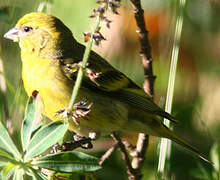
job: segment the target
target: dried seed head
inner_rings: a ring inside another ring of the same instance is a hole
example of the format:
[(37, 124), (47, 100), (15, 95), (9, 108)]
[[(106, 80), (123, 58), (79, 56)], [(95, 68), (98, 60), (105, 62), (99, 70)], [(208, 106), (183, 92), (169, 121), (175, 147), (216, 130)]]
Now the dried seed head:
[(113, 13), (118, 15), (119, 14), (118, 11), (117, 11), (121, 4), (119, 3), (122, 1), (118, 0), (108, 0), (108, 6), (109, 8)]
[(106, 22), (106, 27), (109, 28), (110, 28), (110, 23), (113, 21), (109, 20), (106, 16), (104, 19), (105, 24)]
[(84, 42), (88, 42), (91, 37), (91, 33), (83, 33), (84, 37)]
[(100, 32), (97, 32), (93, 34), (93, 38), (95, 42), (96, 45), (99, 46), (102, 40), (106, 40), (104, 37)]

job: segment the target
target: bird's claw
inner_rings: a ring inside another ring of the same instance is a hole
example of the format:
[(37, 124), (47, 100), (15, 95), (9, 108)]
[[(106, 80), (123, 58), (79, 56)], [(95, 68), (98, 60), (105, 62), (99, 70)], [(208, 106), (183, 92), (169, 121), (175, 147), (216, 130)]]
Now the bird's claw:
[(80, 68), (84, 68), (82, 69), (84, 70), (86, 74), (92, 82), (94, 82), (98, 87), (99, 85), (96, 79), (103, 73), (99, 72), (94, 72), (92, 69), (88, 68), (89, 64), (90, 63), (87, 63), (85, 69), (82, 65), (82, 62), (77, 63), (67, 64), (65, 66), (65, 71), (68, 75), (68, 73), (73, 74), (79, 70)]
[[(94, 72), (92, 69), (88, 68), (89, 64), (90, 63), (87, 63), (85, 68), (84, 69), (84, 70), (86, 74), (90, 79), (92, 81), (98, 86), (99, 86), (98, 82), (95, 80), (103, 73), (99, 72)], [(81, 66), (82, 68), (82, 62), (77, 63), (73, 64), (73, 66), (78, 68), (78, 70)]]
[(81, 143), (80, 147), (84, 149), (91, 149), (93, 146), (92, 142), (91, 144), (92, 139), (89, 137), (82, 136), (78, 134), (75, 134), (73, 137), (73, 138), (75, 142), (78, 142), (83, 141), (81, 142), (88, 140), (86, 143)]
[(75, 104), (72, 111), (66, 109), (62, 109), (58, 111), (57, 111), (55, 115), (57, 116), (61, 115), (65, 118), (71, 118), (78, 127), (80, 124), (79, 119), (81, 118), (85, 118), (91, 110), (91, 107), (93, 103), (88, 104), (87, 100), (83, 100)]
[(79, 118), (85, 118), (91, 110), (91, 105), (92, 107), (93, 103), (88, 104), (87, 100), (82, 100), (84, 101), (80, 101), (80, 102), (75, 104), (74, 107), (75, 110), (73, 114), (72, 112), (72, 118), (76, 125), (79, 125)]
[(99, 77), (101, 77), (99, 76), (103, 73), (101, 72), (95, 72), (92, 70), (88, 68), (86, 68), (86, 72), (91, 81), (93, 81), (98, 87), (99, 85), (99, 83), (95, 80)]
[[(65, 65), (66, 69), (67, 70), (69, 71), (67, 72), (73, 73), (77, 72), (81, 67), (82, 69), (82, 62), (78, 62), (80, 63), (75, 63), (67, 64)], [(88, 66), (88, 63), (85, 65)]]

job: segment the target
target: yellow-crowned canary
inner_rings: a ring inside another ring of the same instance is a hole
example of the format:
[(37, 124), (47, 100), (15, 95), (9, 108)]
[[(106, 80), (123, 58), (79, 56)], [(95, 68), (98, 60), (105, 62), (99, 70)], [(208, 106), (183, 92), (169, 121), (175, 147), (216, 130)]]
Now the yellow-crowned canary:
[[(92, 103), (91, 110), (85, 117), (76, 116), (77, 121), (70, 123), (70, 130), (86, 136), (91, 132), (106, 134), (116, 131), (127, 132), (140, 132), (155, 136), (168, 138), (198, 154), (201, 158), (206, 159), (198, 150), (166, 127), (159, 117), (164, 117), (174, 122), (174, 118), (159, 107), (151, 99), (144, 91), (125, 75), (121, 72), (117, 70), (99, 55), (92, 51), (89, 57), (87, 69), (90, 69), (90, 75), (84, 76), (77, 100), (82, 105), (87, 103), (81, 100), (85, 99)], [(4, 37), (18, 42), (21, 50), (22, 70), (22, 78), (26, 92), (30, 96), (34, 90), (38, 91), (43, 101), (45, 109), (44, 112), (45, 116), (54, 121), (60, 119), (60, 116), (56, 116), (57, 112), (68, 107), (77, 73), (74, 70), (75, 65), (81, 62), (84, 53), (85, 47), (76, 41), (73, 36), (71, 31), (56, 17), (43, 13), (37, 12), (33, 12), (24, 16), (17, 22), (16, 26), (7, 32)]]

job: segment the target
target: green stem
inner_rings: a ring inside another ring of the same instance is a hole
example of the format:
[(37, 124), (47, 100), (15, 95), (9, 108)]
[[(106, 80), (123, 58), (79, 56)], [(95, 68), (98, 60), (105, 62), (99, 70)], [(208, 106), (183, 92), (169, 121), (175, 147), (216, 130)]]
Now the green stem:
[[(185, 5), (185, 1), (187, 0), (180, 0), (180, 12), (177, 18), (176, 26), (175, 31), (173, 47), (172, 52), (170, 69), (169, 76), (168, 88), (166, 100), (165, 111), (169, 113), (171, 113), (172, 107), (173, 97), (174, 93), (174, 89), (176, 74), (178, 59), (179, 52), (180, 46), (180, 41), (182, 32), (183, 22), (183, 10)], [(158, 167), (158, 171), (159, 173), (163, 173), (164, 171), (166, 158), (168, 159), (170, 158), (171, 146), (171, 141), (167, 139), (163, 138), (161, 140), (160, 149), (159, 162)], [(164, 119), (164, 123), (168, 128), (170, 125), (170, 121), (166, 119)]]
[(70, 102), (68, 108), (71, 111), (73, 108), (73, 106), (76, 100), (78, 92), (80, 88), (84, 73), (84, 69), (86, 68), (87, 61), (88, 61), (92, 46), (93, 40), (93, 35), (97, 30), (99, 27), (100, 21), (100, 17), (98, 16), (95, 24), (94, 29), (91, 36), (89, 41), (86, 47), (82, 62), (82, 64), (79, 69), (77, 76), (77, 77), (73, 90)]

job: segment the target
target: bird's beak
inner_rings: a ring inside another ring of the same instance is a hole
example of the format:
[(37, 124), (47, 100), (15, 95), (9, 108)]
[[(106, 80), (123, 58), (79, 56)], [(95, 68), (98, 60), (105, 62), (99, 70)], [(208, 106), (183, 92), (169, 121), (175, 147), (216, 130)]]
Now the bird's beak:
[(6, 33), (4, 34), (4, 38), (12, 40), (15, 42), (18, 42), (19, 40), (19, 30), (15, 27), (11, 29)]

